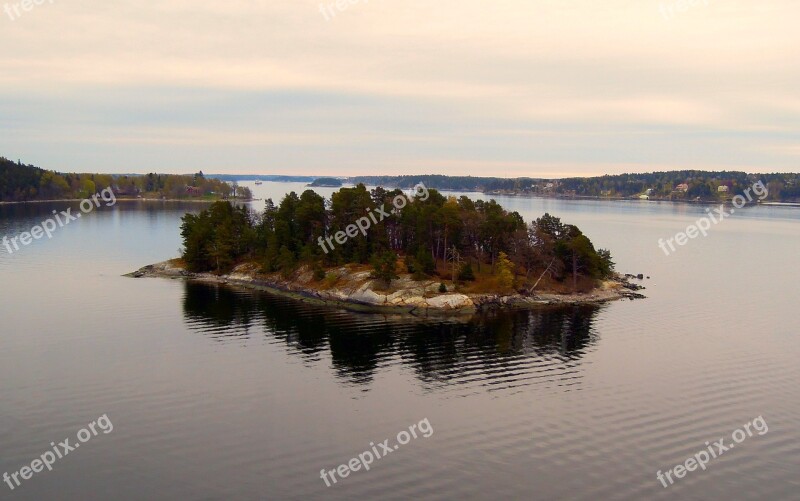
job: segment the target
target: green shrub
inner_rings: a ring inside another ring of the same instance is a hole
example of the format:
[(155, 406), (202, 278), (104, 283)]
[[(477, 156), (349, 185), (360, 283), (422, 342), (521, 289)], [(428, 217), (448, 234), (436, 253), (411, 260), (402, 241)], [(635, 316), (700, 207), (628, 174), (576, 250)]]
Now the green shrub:
[(325, 286), (329, 288), (334, 286), (338, 280), (339, 277), (336, 274), (332, 273), (326, 273), (324, 278), (324, 282)]
[(314, 280), (319, 282), (320, 281), (324, 280), (326, 277), (326, 273), (324, 269), (321, 265), (321, 264), (317, 262), (314, 266), (313, 272), (313, 276)]
[(463, 281), (475, 281), (475, 276), (472, 268), (471, 263), (465, 263), (461, 268), (458, 274), (458, 280)]
[(420, 248), (415, 257), (415, 270), (425, 274), (429, 276), (435, 274), (435, 263), (432, 257), (430, 252), (424, 248)]
[(397, 278), (396, 269), (397, 255), (391, 251), (387, 251), (383, 253), (374, 255), (372, 259), (373, 270), (372, 277), (383, 281), (388, 287), (392, 280)]

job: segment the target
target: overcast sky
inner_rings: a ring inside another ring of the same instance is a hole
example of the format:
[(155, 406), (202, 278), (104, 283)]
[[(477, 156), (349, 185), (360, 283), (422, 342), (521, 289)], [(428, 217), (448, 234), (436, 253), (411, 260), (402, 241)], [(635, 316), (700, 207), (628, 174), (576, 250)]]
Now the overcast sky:
[(0, 0), (6, 7), (0, 15), (0, 155), (60, 171), (249, 173), (329, 175), (442, 173), (463, 175), (551, 177), (689, 168), (746, 170), (752, 172), (800, 171), (800, 2), (796, 0), (693, 0), (686, 10), (667, 0), (373, 0), (320, 9), (319, 0), (163, 0), (156, 2), (120, 0), (47, 0), (27, 11), (14, 0)]

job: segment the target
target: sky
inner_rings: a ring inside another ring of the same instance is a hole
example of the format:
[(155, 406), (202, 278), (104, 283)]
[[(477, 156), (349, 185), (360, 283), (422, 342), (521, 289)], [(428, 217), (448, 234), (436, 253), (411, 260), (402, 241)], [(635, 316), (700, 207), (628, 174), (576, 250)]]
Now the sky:
[(0, 156), (60, 171), (124, 173), (223, 173), (312, 175), (433, 174), (515, 177), (560, 177), (687, 169), (799, 172), (800, 163), (800, 1), (789, 0), (338, 0), (225, 0), (161, 0), (157, 2), (113, 0), (0, 0)]

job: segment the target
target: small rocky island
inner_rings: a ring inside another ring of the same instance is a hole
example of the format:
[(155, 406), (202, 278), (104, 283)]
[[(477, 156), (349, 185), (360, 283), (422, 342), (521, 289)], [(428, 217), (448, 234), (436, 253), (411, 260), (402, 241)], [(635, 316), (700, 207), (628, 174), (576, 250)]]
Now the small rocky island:
[(269, 199), (262, 213), (221, 201), (198, 214), (186, 214), (181, 229), (184, 247), (182, 257), (145, 267), (127, 276), (183, 278), (271, 291), (310, 301), (337, 305), (358, 310), (390, 310), (414, 313), (472, 313), (486, 309), (598, 303), (624, 298), (634, 299), (644, 297), (636, 291), (644, 288), (630, 281), (633, 276), (616, 274), (609, 250), (597, 249), (579, 229), (547, 214), (526, 225), (519, 213), (506, 211), (494, 201), (474, 201), (466, 197), (446, 197), (419, 184), (411, 194), (361, 186), (339, 189), (328, 202), (312, 190), (288, 194), (277, 206)]
[(458, 290), (457, 284), (445, 284), (446, 292), (442, 292), (441, 286), (443, 282), (436, 280), (416, 280), (409, 274), (399, 276), (388, 289), (371, 272), (357, 265), (348, 265), (328, 270), (324, 284), (314, 280), (312, 271), (304, 266), (287, 278), (278, 273), (268, 274), (262, 273), (257, 264), (251, 263), (238, 265), (229, 273), (220, 275), (212, 273), (193, 273), (188, 271), (180, 258), (144, 267), (126, 276), (135, 278), (154, 277), (197, 280), (212, 283), (224, 284), (286, 295), (302, 300), (339, 306), (358, 311), (392, 310), (417, 314), (442, 313), (471, 313), (496, 308), (518, 308), (555, 305), (597, 304), (625, 298), (636, 299), (645, 297), (636, 291), (644, 288), (630, 281), (628, 277), (617, 275), (601, 282), (598, 287), (586, 293), (527, 292), (509, 293), (483, 293), (449, 292), (448, 285), (453, 289)]
[(338, 188), (343, 186), (342, 180), (335, 178), (318, 178), (306, 186), (311, 187), (331, 187)]

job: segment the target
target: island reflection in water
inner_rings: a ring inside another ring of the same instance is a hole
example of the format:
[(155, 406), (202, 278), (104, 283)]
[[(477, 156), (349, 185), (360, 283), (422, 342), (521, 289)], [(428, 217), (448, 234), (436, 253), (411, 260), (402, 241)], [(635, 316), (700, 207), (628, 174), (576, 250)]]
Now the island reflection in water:
[(483, 313), (460, 319), (421, 319), (406, 315), (390, 315), (378, 313), (358, 313), (328, 306), (321, 306), (265, 292), (236, 289), (223, 285), (187, 281), (184, 286), (183, 311), (188, 327), (220, 342), (248, 342), (260, 339), (285, 345), (289, 351), (312, 363), (329, 357), (337, 377), (351, 384), (368, 385), (382, 366), (398, 363), (412, 367), (417, 377), (428, 387), (457, 383), (471, 373), (479, 372), (489, 390), (492, 380), (502, 380), (502, 388), (523, 385), (532, 379), (541, 379), (554, 370), (558, 373), (559, 385), (576, 383), (576, 368), (584, 354), (595, 346), (598, 340), (593, 323), (602, 306), (577, 306)]

